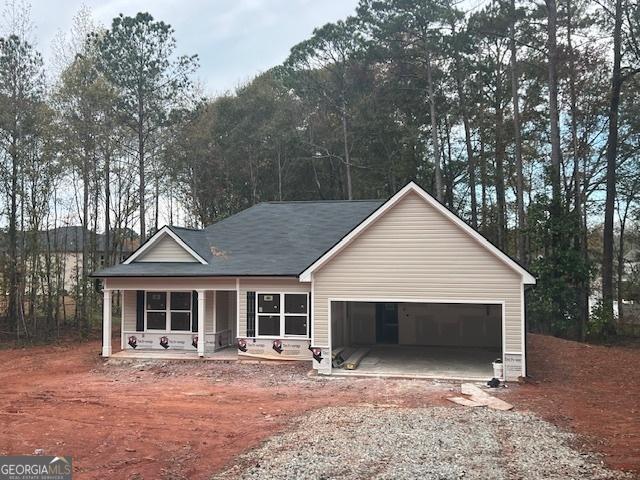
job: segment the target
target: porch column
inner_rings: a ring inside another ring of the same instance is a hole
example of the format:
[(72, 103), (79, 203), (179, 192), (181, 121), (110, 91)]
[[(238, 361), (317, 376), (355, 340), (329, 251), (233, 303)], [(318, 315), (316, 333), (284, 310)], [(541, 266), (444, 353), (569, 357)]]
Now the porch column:
[(103, 289), (103, 336), (102, 357), (109, 357), (112, 352), (111, 338), (112, 332), (112, 291), (108, 289)]
[(206, 313), (205, 306), (205, 290), (197, 290), (198, 296), (198, 346), (197, 350), (200, 357), (204, 357), (205, 351), (205, 317)]

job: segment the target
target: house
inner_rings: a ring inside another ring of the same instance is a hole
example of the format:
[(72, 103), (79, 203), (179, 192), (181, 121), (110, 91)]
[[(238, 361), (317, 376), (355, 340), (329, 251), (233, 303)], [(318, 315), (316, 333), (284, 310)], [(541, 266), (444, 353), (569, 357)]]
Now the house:
[(231, 345), (242, 356), (310, 361), (321, 374), (350, 374), (332, 364), (332, 352), (356, 349), (366, 355), (352, 373), (473, 378), (493, 377), (492, 360), (503, 359), (506, 379), (512, 380), (526, 373), (524, 288), (536, 282), (533, 276), (412, 181), (386, 201), (267, 202), (256, 205), (202, 230), (163, 227), (121, 264), (94, 273), (104, 285), (104, 320), (103, 357), (111, 356), (111, 295), (116, 289), (123, 293), (121, 348), (125, 350), (191, 351), (202, 358)]

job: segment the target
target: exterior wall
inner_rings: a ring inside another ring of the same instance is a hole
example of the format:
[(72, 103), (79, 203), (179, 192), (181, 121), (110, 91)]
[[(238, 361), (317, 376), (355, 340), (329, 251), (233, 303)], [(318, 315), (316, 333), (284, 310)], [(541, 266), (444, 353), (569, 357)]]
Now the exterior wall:
[(198, 261), (193, 256), (186, 251), (172, 238), (165, 234), (151, 247), (139, 257), (134, 260), (134, 262), (189, 262), (193, 263)]
[(284, 278), (270, 277), (268, 278), (240, 278), (239, 313), (239, 322), (238, 337), (246, 337), (247, 333), (246, 317), (247, 311), (247, 292), (272, 293), (277, 293), (281, 292), (288, 293), (309, 293), (311, 289), (310, 283), (302, 283), (296, 278)]
[(523, 310), (521, 296), (523, 279), (514, 271), (415, 193), (409, 193), (343, 250), (313, 274), (314, 294), (314, 310), (313, 329), (314, 347), (330, 348), (328, 311), (329, 299), (408, 300), (428, 302), (476, 302), (481, 303), (504, 302), (505, 312), (504, 351), (510, 353), (522, 354)]
[(311, 360), (312, 356), (308, 348), (310, 344), (309, 339), (303, 339), (295, 338), (278, 340), (259, 338), (246, 339), (247, 329), (246, 321), (247, 305), (247, 292), (268, 293), (309, 293), (311, 288), (310, 283), (302, 283), (296, 278), (282, 278), (273, 277), (269, 278), (240, 278), (239, 283), (239, 299), (238, 303), (239, 321), (238, 337), (245, 340), (242, 350), (239, 350), (239, 355), (252, 357), (283, 360)]
[[(228, 279), (207, 278), (107, 278), (104, 287), (122, 291), (122, 348), (130, 349), (129, 341), (132, 336), (136, 337), (137, 349), (156, 349), (163, 350), (160, 341), (161, 337), (168, 337), (170, 348), (176, 350), (188, 350), (197, 351), (192, 342), (196, 332), (159, 332), (155, 331), (143, 332), (136, 332), (137, 289), (146, 291), (161, 290), (171, 291), (180, 290), (205, 290), (205, 309), (204, 313), (205, 335), (205, 351), (209, 353), (219, 348), (220, 343), (226, 345), (233, 342), (233, 336), (227, 335), (221, 341), (214, 333), (214, 326), (213, 321), (215, 308), (213, 290), (224, 289), (228, 291), (235, 289), (235, 278)], [(235, 297), (235, 291), (227, 292)]]
[(205, 291), (205, 314), (204, 323), (205, 333), (215, 333), (214, 324), (214, 307), (215, 309), (214, 300), (214, 291)]
[(122, 292), (122, 319), (123, 317), (122, 330), (123, 332), (128, 331), (136, 331), (136, 312), (137, 304), (136, 291), (127, 290)]

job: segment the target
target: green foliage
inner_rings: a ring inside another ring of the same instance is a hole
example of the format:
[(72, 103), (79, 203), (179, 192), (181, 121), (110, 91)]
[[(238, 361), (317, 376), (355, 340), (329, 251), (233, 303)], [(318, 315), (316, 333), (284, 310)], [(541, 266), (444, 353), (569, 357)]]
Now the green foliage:
[(536, 330), (544, 331), (557, 335), (575, 337), (579, 334), (578, 327), (584, 319), (580, 318), (581, 310), (579, 303), (580, 299), (578, 288), (590, 280), (591, 268), (579, 250), (572, 245), (572, 239), (578, 228), (578, 220), (573, 213), (562, 210), (559, 218), (550, 214), (552, 206), (550, 198), (538, 196), (529, 207), (528, 224), (528, 232), (531, 245), (541, 253), (530, 262), (530, 269), (537, 279), (537, 284), (527, 297), (527, 310), (531, 327)]
[(587, 338), (594, 340), (601, 340), (609, 338), (616, 334), (615, 329), (611, 327), (615, 324), (615, 317), (613, 316), (611, 308), (604, 308), (603, 304), (600, 300), (592, 309), (587, 326)]

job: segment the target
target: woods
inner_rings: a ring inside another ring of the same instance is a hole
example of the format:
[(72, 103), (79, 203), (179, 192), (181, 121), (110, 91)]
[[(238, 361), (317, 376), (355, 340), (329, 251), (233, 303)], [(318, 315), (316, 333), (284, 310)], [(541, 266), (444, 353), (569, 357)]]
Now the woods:
[[(49, 338), (68, 327), (88, 333), (99, 313), (99, 296), (88, 274), (101, 266), (119, 262), (126, 249), (142, 241), (166, 223), (201, 228), (261, 201), (286, 200), (387, 198), (412, 179), (536, 275), (539, 284), (526, 294), (530, 329), (573, 338), (596, 338), (623, 333), (625, 302), (639, 302), (640, 199), (640, 4), (633, 0), (546, 0), (542, 2), (495, 0), (464, 10), (461, 4), (440, 0), (361, 0), (351, 17), (318, 27), (309, 38), (292, 47), (287, 59), (232, 91), (210, 98), (196, 80), (199, 52), (183, 52), (170, 24), (147, 13), (117, 16), (108, 27), (96, 26), (86, 8), (76, 15), (72, 31), (59, 42), (58, 68), (45, 64), (30, 40), (28, 6), (9, 2), (14, 20), (0, 35), (0, 176), (3, 252), (1, 270), (6, 303), (4, 334), (21, 338)], [(82, 226), (82, 247), (73, 291), (67, 292), (62, 284), (68, 251), (45, 232), (64, 225)], [(72, 318), (60, 320), (60, 300), (71, 294), (77, 306)]]

